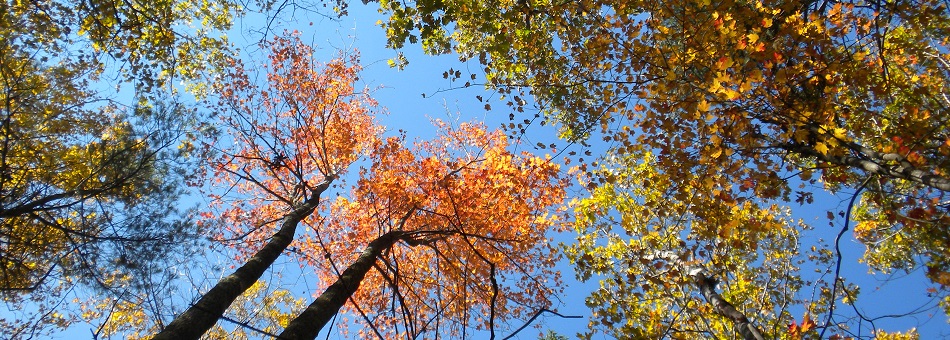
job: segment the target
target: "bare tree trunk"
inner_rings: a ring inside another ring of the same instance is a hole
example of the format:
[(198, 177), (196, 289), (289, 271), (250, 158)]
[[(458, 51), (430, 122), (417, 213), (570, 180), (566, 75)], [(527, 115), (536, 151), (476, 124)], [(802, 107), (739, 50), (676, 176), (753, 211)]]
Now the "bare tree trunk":
[(375, 263), (384, 250), (388, 249), (408, 235), (405, 231), (394, 230), (386, 233), (369, 243), (355, 262), (349, 265), (334, 283), (330, 286), (298, 316), (294, 318), (279, 336), (280, 339), (296, 340), (301, 339), (315, 339), (320, 331), (339, 311), (350, 297), (356, 292), (365, 276)]
[(235, 299), (254, 284), (292, 242), (299, 222), (313, 213), (319, 202), (321, 193), (328, 188), (334, 178), (330, 177), (314, 189), (310, 198), (300, 204), (282, 219), (280, 228), (267, 243), (242, 266), (231, 274), (223, 278), (196, 303), (183, 313), (178, 316), (163, 330), (155, 336), (152, 340), (183, 340), (198, 339), (213, 326)]
[(715, 289), (717, 282), (713, 279), (705, 276), (701, 270), (693, 275), (699, 288), (701, 293), (708, 302), (713, 305), (715, 312), (732, 320), (737, 331), (742, 335), (745, 340), (766, 340), (761, 333), (748, 319), (744, 314), (739, 311), (730, 303), (723, 298)]

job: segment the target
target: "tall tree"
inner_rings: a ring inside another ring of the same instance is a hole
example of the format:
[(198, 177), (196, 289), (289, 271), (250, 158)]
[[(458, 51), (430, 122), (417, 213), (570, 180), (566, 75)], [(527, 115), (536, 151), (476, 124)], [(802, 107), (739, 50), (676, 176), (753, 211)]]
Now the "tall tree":
[[(32, 337), (47, 331), (46, 324), (65, 325), (78, 316), (62, 294), (75, 288), (92, 287), (92, 294), (104, 301), (126, 296), (129, 288), (142, 285), (166, 269), (160, 264), (172, 248), (185, 246), (194, 226), (183, 219), (173, 222), (185, 164), (189, 143), (179, 144), (189, 138), (194, 116), (190, 109), (175, 102), (173, 79), (192, 84), (203, 72), (215, 70), (228, 52), (226, 38), (217, 34), (229, 28), (237, 3), (226, 1), (204, 2), (170, 1), (39, 1), (0, 1), (0, 179), (0, 294), (10, 310), (0, 324), (15, 337)], [(87, 294), (71, 291), (83, 301)]]
[(89, 74), (95, 67), (81, 60), (49, 65), (30, 56), (29, 49), (17, 44), (17, 39), (7, 39), (0, 49), (0, 177), (0, 295), (10, 308), (12, 317), (0, 322), (15, 337), (35, 336), (49, 330), (44, 325), (64, 326), (76, 316), (60, 305), (64, 293), (78, 283), (99, 291), (128, 288), (132, 281), (117, 279), (132, 271), (145, 269), (144, 263), (161, 260), (160, 252), (175, 246), (174, 235), (190, 235), (188, 224), (169, 220), (177, 209), (173, 203), (179, 194), (184, 153), (174, 147), (185, 137), (190, 110), (176, 103), (143, 102), (130, 106), (107, 100), (87, 85), (96, 76)]
[[(796, 183), (817, 184), (832, 192), (862, 188), (864, 192), (855, 209), (855, 236), (868, 247), (864, 260), (878, 271), (912, 270), (924, 265), (946, 303), (950, 268), (946, 206), (950, 144), (946, 85), (950, 76), (946, 41), (950, 16), (946, 3), (927, 0), (889, 2), (786, 0), (746, 1), (582, 1), (380, 1), (380, 9), (391, 17), (383, 25), (395, 49), (420, 39), (425, 50), (431, 53), (459, 52), (463, 59), (477, 58), (486, 68), (488, 84), (509, 95), (533, 94), (547, 119), (562, 124), (563, 138), (585, 143), (594, 135), (611, 144), (609, 154), (624, 157), (656, 153), (655, 168), (666, 180), (681, 183), (678, 201), (696, 193), (720, 198), (716, 206), (692, 205), (691, 216), (711, 228), (727, 228), (706, 212), (743, 206), (738, 197), (804, 203), (812, 201), (813, 193)], [(592, 186), (612, 182), (611, 176), (593, 179)], [(693, 183), (698, 173), (709, 179)], [(515, 97), (512, 106), (525, 103)]]
[[(451, 129), (443, 123), (441, 138), (418, 144), (412, 149), (404, 147), (401, 139), (391, 138), (371, 157), (373, 161), (358, 182), (351, 198), (338, 201), (326, 229), (353, 231), (339, 235), (327, 234), (311, 243), (312, 252), (336, 254), (323, 274), (328, 282), (336, 280), (309, 308), (290, 324), (284, 334), (297, 334), (298, 326), (309, 329), (308, 339), (316, 335), (315, 320), (320, 313), (326, 320), (351, 294), (356, 306), (374, 322), (369, 325), (388, 338), (399, 332), (412, 336), (433, 332), (458, 335), (467, 326), (494, 331), (500, 321), (521, 318), (548, 306), (547, 296), (557, 291), (544, 282), (557, 277), (551, 270), (553, 262), (545, 234), (555, 222), (545, 211), (564, 198), (556, 167), (545, 159), (527, 155), (514, 155), (508, 152), (504, 137), (498, 132), (487, 132), (483, 126), (465, 124)], [(332, 264), (368, 240), (373, 240), (345, 271), (337, 274)], [(356, 291), (359, 281), (350, 279), (350, 275), (361, 278), (364, 273), (369, 276), (362, 278), (364, 290)], [(338, 295), (336, 304), (329, 301), (331, 292)]]
[[(218, 90), (221, 95), (219, 116), (229, 135), (207, 146), (218, 152), (212, 177), (214, 211), (206, 213), (204, 223), (219, 229), (218, 241), (230, 244), (243, 264), (233, 274), (226, 276), (154, 338), (198, 338), (214, 325), (231, 304), (258, 280), (282, 253), (300, 257), (301, 265), (320, 279), (321, 295), (289, 322), (279, 338), (311, 339), (341, 310), (359, 314), (368, 329), (384, 337), (400, 334), (414, 337), (429, 332), (456, 334), (476, 327), (494, 332), (499, 323), (547, 307), (549, 295), (556, 291), (547, 285), (558, 280), (545, 232), (556, 228), (552, 207), (564, 198), (563, 183), (557, 166), (547, 159), (525, 154), (511, 154), (503, 135), (476, 124), (449, 125), (441, 122), (439, 138), (407, 146), (405, 135), (381, 139), (382, 129), (375, 121), (375, 101), (353, 87), (359, 70), (355, 55), (320, 65), (313, 62), (312, 49), (292, 36), (271, 41), (266, 88), (260, 88), (236, 60)], [(345, 184), (345, 173), (366, 156), (350, 195), (339, 194), (329, 207), (322, 193)]]

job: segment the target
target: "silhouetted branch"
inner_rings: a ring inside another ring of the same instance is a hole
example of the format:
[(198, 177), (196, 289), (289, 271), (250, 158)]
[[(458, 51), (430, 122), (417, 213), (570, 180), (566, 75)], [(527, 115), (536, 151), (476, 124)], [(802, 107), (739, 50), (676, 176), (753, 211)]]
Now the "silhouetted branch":
[(851, 217), (851, 211), (856, 200), (860, 195), (861, 192), (869, 182), (872, 177), (868, 177), (861, 184), (851, 198), (847, 208), (844, 225), (837, 235), (835, 240), (836, 262), (831, 296), (829, 309), (825, 324), (820, 333), (819, 338), (823, 338), (825, 333), (829, 327), (835, 307), (836, 297), (839, 277), (840, 273), (842, 257), (840, 246), (840, 241), (843, 235), (849, 228)]
[(539, 310), (520, 327), (511, 334), (502, 339), (507, 340), (513, 337), (528, 326), (537, 318), (544, 313), (550, 313), (562, 318), (584, 318), (581, 316), (567, 315), (563, 315), (559, 313), (543, 308)]

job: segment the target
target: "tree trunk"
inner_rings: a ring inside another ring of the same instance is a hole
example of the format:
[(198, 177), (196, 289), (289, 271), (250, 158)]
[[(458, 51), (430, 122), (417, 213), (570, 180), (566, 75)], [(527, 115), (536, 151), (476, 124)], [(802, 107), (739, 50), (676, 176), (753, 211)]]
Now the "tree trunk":
[(766, 340), (761, 333), (748, 319), (744, 314), (739, 311), (731, 304), (722, 297), (715, 289), (717, 283), (714, 279), (707, 277), (700, 271), (693, 275), (699, 288), (701, 293), (708, 302), (713, 305), (715, 312), (732, 320), (736, 329), (742, 336), (746, 340)]
[(356, 292), (364, 277), (373, 266), (383, 251), (391, 247), (409, 233), (403, 231), (395, 230), (386, 233), (369, 243), (355, 262), (348, 266), (335, 282), (330, 286), (298, 316), (294, 318), (279, 336), (280, 339), (294, 340), (301, 339), (315, 339), (320, 331), (339, 311), (350, 297)]
[(283, 218), (280, 228), (267, 243), (242, 266), (231, 274), (223, 278), (196, 303), (183, 313), (176, 317), (172, 322), (153, 338), (153, 340), (185, 340), (198, 339), (213, 326), (235, 299), (239, 296), (258, 280), (269, 267), (293, 241), (297, 226), (303, 219), (312, 214), (319, 203), (321, 193), (328, 188), (334, 178), (330, 177), (325, 181), (315, 188), (310, 198), (300, 204), (291, 212)]

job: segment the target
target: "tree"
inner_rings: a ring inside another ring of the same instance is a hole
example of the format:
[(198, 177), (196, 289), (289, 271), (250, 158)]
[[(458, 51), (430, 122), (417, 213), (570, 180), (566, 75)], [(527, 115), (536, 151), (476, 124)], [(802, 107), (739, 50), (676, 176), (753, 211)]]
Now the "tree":
[[(681, 202), (699, 193), (719, 200), (690, 205), (689, 215), (703, 230), (699, 236), (714, 239), (729, 220), (715, 213), (743, 207), (749, 200), (759, 203), (775, 199), (805, 204), (813, 199), (807, 185), (820, 185), (832, 193), (852, 189), (863, 193), (854, 210), (855, 236), (868, 247), (864, 260), (878, 271), (889, 272), (926, 266), (929, 279), (938, 284), (946, 307), (948, 266), (946, 198), (948, 174), (948, 142), (946, 86), (948, 77), (946, 39), (950, 13), (946, 5), (937, 1), (863, 2), (795, 1), (698, 1), (662, 2), (636, 1), (380, 2), (380, 9), (391, 17), (384, 25), (393, 48), (421, 38), (424, 49), (431, 53), (459, 52), (463, 59), (478, 57), (486, 67), (488, 84), (509, 95), (533, 94), (547, 119), (562, 124), (563, 138), (586, 143), (595, 135), (610, 143), (609, 156), (641, 158), (648, 153), (656, 154), (655, 168), (664, 180), (680, 184), (673, 198)], [(591, 187), (611, 183), (615, 177), (592, 178)], [(584, 172), (593, 165), (589, 160), (580, 167)], [(525, 103), (515, 97), (514, 105)]]
[[(259, 337), (265, 335), (276, 336), (287, 322), (296, 315), (292, 311), (301, 310), (306, 307), (306, 299), (294, 297), (292, 292), (286, 289), (271, 289), (264, 280), (260, 280), (252, 286), (232, 304), (224, 320), (240, 326), (231, 328), (218, 324), (205, 334), (205, 338), (214, 339), (243, 339)], [(279, 281), (274, 283), (280, 285)]]
[[(226, 37), (214, 35), (230, 28), (233, 14), (240, 9), (239, 4), (231, 1), (197, 2), (180, 1), (150, 2), (98, 0), (92, 1), (45, 1), (5, 2), (2, 6), (3, 25), (0, 29), (8, 49), (22, 51), (31, 51), (36, 58), (54, 65), (61, 60), (72, 67), (83, 66), (76, 72), (101, 74), (112, 60), (119, 73), (109, 77), (132, 84), (146, 93), (154, 86), (161, 87), (176, 76), (193, 82), (204, 71), (214, 69), (228, 52)], [(180, 29), (181, 25), (192, 25), (193, 30)]]
[[(0, 155), (0, 294), (13, 316), (0, 322), (12, 337), (30, 338), (48, 331), (50, 325), (62, 327), (82, 316), (68, 301), (67, 293), (84, 302), (91, 295), (103, 300), (122, 301), (133, 289), (157, 293), (158, 279), (170, 273), (163, 262), (189, 244), (195, 231), (177, 204), (190, 164), (186, 164), (195, 112), (177, 102), (171, 80), (180, 79), (192, 84), (204, 72), (213, 71), (227, 51), (227, 39), (213, 35), (228, 28), (237, 4), (229, 2), (45, 1), (6, 1), (0, 4)], [(120, 93), (122, 87), (135, 94)]]
[[(175, 103), (143, 102), (131, 107), (108, 101), (90, 89), (92, 65), (79, 60), (50, 65), (30, 57), (29, 48), (18, 44), (21, 40), (5, 36), (7, 44), (0, 50), (0, 120), (0, 251), (0, 295), (16, 317), (0, 322), (15, 337), (28, 337), (44, 333), (49, 325), (64, 326), (76, 317), (61, 305), (65, 294), (79, 284), (99, 291), (124, 290), (136, 285), (124, 276), (135, 270), (146, 276), (153, 274), (146, 264), (160, 260), (163, 252), (182, 244), (173, 240), (175, 235), (185, 236), (192, 233), (188, 223), (169, 219), (178, 210), (173, 203), (181, 192), (175, 183), (182, 180), (183, 153), (173, 147), (183, 138), (189, 110)], [(137, 281), (140, 287), (150, 281), (140, 276)], [(36, 308), (23, 308), (34, 303)]]
[[(616, 180), (596, 187), (589, 196), (575, 203), (578, 242), (567, 248), (567, 256), (576, 266), (580, 278), (602, 277), (601, 286), (586, 300), (595, 312), (591, 323), (600, 330), (618, 337), (654, 338), (797, 338), (788, 333), (788, 326), (801, 316), (792, 314), (792, 310), (805, 309), (805, 316), (827, 314), (831, 291), (829, 283), (811, 283), (803, 274), (803, 268), (826, 268), (824, 275), (829, 275), (832, 252), (826, 249), (800, 250), (800, 234), (811, 227), (789, 218), (790, 210), (777, 204), (763, 204), (749, 199), (737, 206), (709, 204), (719, 198), (700, 195), (677, 196), (685, 184), (667, 181), (655, 168), (656, 156), (648, 155), (644, 158), (624, 157), (601, 165), (594, 176), (613, 176)], [(709, 207), (708, 215), (718, 215), (717, 220), (707, 222), (693, 215), (693, 205)], [(813, 285), (822, 293), (803, 297), (801, 289)], [(695, 180), (700, 183), (706, 176), (697, 173)]]
[[(563, 184), (557, 165), (542, 157), (510, 154), (504, 136), (475, 124), (450, 125), (438, 122), (440, 137), (407, 147), (405, 135), (381, 139), (382, 128), (374, 122), (375, 104), (364, 92), (353, 89), (359, 69), (355, 55), (319, 65), (312, 61), (312, 50), (293, 36), (275, 39), (270, 45), (270, 61), (267, 65), (267, 88), (260, 89), (236, 60), (217, 90), (221, 94), (218, 114), (231, 139), (223, 138), (206, 146), (220, 156), (214, 157), (213, 187), (222, 189), (211, 193), (215, 210), (205, 214), (204, 224), (219, 229), (218, 241), (231, 243), (242, 266), (223, 278), (154, 338), (198, 338), (214, 325), (233, 302), (259, 279), (281, 254), (301, 254), (302, 267), (314, 272), (324, 289), (318, 298), (286, 324), (281, 338), (312, 338), (341, 310), (358, 313), (368, 329), (383, 337), (399, 335), (415, 336), (435, 331), (452, 335), (476, 327), (494, 332), (499, 321), (515, 319), (548, 305), (547, 297), (555, 291), (547, 285), (557, 280), (546, 232), (557, 228), (550, 208), (564, 199)], [(348, 168), (367, 158), (349, 196), (340, 194), (327, 208), (321, 195), (332, 188), (342, 188)]]

